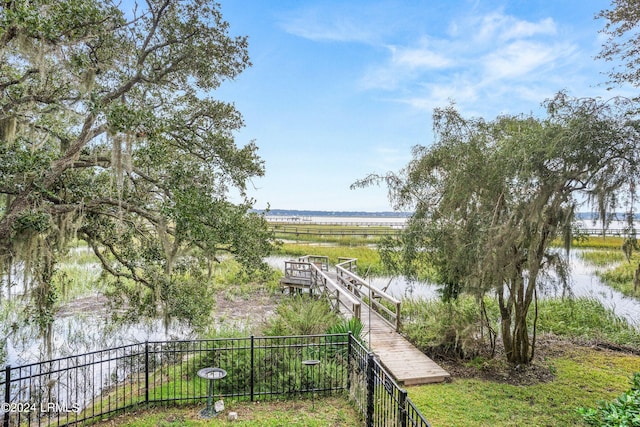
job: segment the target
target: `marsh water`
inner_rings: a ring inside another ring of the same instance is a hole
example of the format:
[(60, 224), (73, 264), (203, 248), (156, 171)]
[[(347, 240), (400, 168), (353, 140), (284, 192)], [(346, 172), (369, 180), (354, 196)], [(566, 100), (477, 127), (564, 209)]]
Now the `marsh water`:
[[(68, 303), (57, 313), (52, 329), (50, 347), (47, 348), (34, 325), (24, 325), (24, 320), (16, 310), (7, 310), (8, 296), (3, 294), (0, 303), (4, 306), (0, 323), (0, 343), (5, 342), (4, 351), (0, 346), (0, 366), (6, 364), (16, 366), (43, 360), (128, 344), (147, 341), (193, 338), (193, 333), (187, 326), (174, 324), (169, 329), (165, 329), (163, 322), (159, 320), (131, 323), (115, 323), (110, 320), (110, 313), (104, 297), (95, 293), (74, 300)], [(571, 283), (570, 290), (563, 290), (561, 286), (545, 286), (540, 293), (543, 297), (557, 297), (570, 295), (591, 297), (597, 300), (636, 327), (640, 327), (640, 301), (627, 297), (603, 284), (596, 275), (595, 268), (585, 263), (579, 255), (578, 250), (571, 254)], [(376, 277), (368, 279), (372, 285), (387, 292), (397, 298), (437, 298), (437, 286), (430, 283), (409, 281), (402, 277)], [(272, 267), (283, 270), (285, 261), (290, 257), (271, 256), (266, 260)]]
[[(611, 309), (618, 316), (625, 319), (632, 325), (636, 327), (640, 327), (640, 301), (625, 296), (621, 293), (603, 284), (596, 274), (596, 268), (584, 262), (578, 249), (570, 253), (570, 265), (571, 271), (569, 289), (564, 289), (561, 285), (551, 283), (544, 286), (539, 292), (539, 296), (548, 298), (568, 296), (593, 298), (601, 302), (605, 308)], [(438, 294), (438, 286), (428, 282), (409, 281), (404, 277), (371, 277), (368, 282), (376, 288), (384, 290), (391, 295), (399, 299), (410, 298), (436, 298)], [(287, 257), (270, 257), (268, 261), (271, 266), (282, 270)]]

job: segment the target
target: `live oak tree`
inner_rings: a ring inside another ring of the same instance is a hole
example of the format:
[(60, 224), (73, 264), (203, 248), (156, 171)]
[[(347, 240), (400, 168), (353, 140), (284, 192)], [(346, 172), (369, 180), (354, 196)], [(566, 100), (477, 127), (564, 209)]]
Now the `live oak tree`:
[(56, 264), (72, 239), (84, 239), (96, 254), (118, 294), (140, 313), (154, 314), (158, 310), (167, 317), (194, 318), (205, 290), (207, 268), (220, 252), (230, 253), (248, 268), (259, 267), (269, 248), (269, 234), (263, 217), (249, 212), (252, 204), (245, 191), (252, 177), (264, 175), (264, 168), (254, 143), (237, 146), (232, 133), (244, 124), (234, 105), (214, 99), (214, 91), (224, 80), (236, 78), (249, 64), (246, 37), (232, 37), (217, 5), (206, 0), (149, 0), (125, 10), (118, 7), (129, 3), (92, 0), (0, 0), (0, 273), (10, 273), (12, 265), (22, 271), (35, 306), (34, 318), (44, 326), (50, 325), (55, 296)]
[[(398, 173), (370, 176), (356, 183), (356, 187), (386, 182), (394, 208), (414, 211), (400, 240), (388, 242), (382, 256), (399, 270), (410, 275), (427, 265), (434, 269), (446, 297), (455, 299), (461, 292), (476, 295), (481, 302), (484, 297), (496, 297), (500, 313), (500, 335), (508, 361), (518, 364), (530, 363), (535, 352), (538, 289), (544, 284), (554, 281), (567, 285), (566, 259), (574, 231), (574, 213), (584, 204), (591, 206), (605, 219), (611, 211), (623, 209), (633, 214), (640, 149), (640, 123), (629, 100), (572, 99), (561, 93), (546, 103), (546, 117), (501, 116), (492, 121), (463, 118), (454, 107), (435, 110), (434, 131), (437, 141), (431, 146), (414, 147), (412, 161)], [(556, 237), (565, 242), (567, 253), (550, 248)]]

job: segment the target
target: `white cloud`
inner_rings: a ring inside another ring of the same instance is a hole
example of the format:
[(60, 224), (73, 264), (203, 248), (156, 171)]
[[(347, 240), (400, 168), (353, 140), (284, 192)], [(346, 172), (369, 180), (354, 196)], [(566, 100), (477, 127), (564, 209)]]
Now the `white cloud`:
[(361, 82), (365, 89), (395, 91), (398, 96), (391, 96), (394, 100), (423, 111), (446, 105), (453, 100), (463, 110), (474, 109), (484, 115), (506, 110), (524, 102), (529, 104), (536, 94), (540, 96), (534, 100), (540, 103), (547, 96), (567, 87), (579, 61), (589, 60), (570, 39), (560, 39), (558, 26), (552, 18), (530, 21), (497, 12), (484, 15), (467, 17), (452, 22), (446, 35), (423, 37), (412, 44), (394, 45), (384, 63), (368, 70)]
[(436, 46), (432, 46), (430, 42), (422, 40), (418, 46), (407, 46), (389, 45), (385, 47), (391, 55), (384, 64), (372, 67), (368, 70), (360, 81), (360, 85), (365, 89), (375, 89), (394, 90), (404, 82), (417, 79), (425, 72), (447, 69), (455, 65), (455, 60), (446, 54), (446, 49)]
[(293, 35), (314, 41), (327, 42), (355, 42), (368, 44), (375, 43), (378, 37), (379, 29), (366, 19), (366, 11), (358, 10), (352, 10), (347, 3), (341, 6), (332, 8), (319, 6), (305, 7), (295, 10), (281, 17), (279, 24), (283, 30)]
[(465, 31), (472, 31), (475, 42), (486, 43), (506, 42), (512, 40), (542, 35), (556, 35), (557, 29), (554, 20), (550, 18), (546, 18), (537, 22), (531, 22), (519, 19), (515, 17), (496, 12), (484, 16), (468, 18), (462, 25), (456, 25), (457, 28), (465, 28)]
[(289, 33), (311, 40), (316, 41), (353, 42), (361, 42), (368, 43), (374, 34), (359, 26), (357, 23), (351, 21), (346, 17), (331, 19), (323, 19), (306, 15), (297, 17), (282, 23), (283, 29)]
[(571, 46), (566, 46), (559, 44), (553, 45), (523, 40), (517, 40), (497, 50), (491, 52), (481, 59), (486, 76), (491, 80), (522, 78), (536, 78), (532, 73), (545, 67), (553, 65), (556, 61), (560, 60), (571, 53), (573, 49)]
[(389, 46), (392, 56), (391, 61), (394, 67), (407, 68), (411, 70), (420, 69), (436, 69), (449, 67), (453, 64), (453, 60), (445, 55), (434, 50), (426, 46), (415, 47)]

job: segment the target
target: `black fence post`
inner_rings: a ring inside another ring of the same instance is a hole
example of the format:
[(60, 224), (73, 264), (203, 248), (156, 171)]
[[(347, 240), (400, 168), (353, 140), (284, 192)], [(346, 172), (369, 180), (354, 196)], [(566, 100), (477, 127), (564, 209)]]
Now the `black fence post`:
[(374, 425), (374, 396), (375, 388), (374, 365), (374, 357), (373, 353), (367, 353), (367, 372), (366, 376), (367, 386), (367, 396), (366, 419), (366, 426), (371, 427)]
[(149, 403), (149, 342), (145, 340), (145, 403)]
[(398, 403), (398, 417), (399, 415), (398, 425), (401, 427), (407, 427), (407, 391), (404, 389), (398, 389), (399, 396)]
[(250, 401), (253, 402), (254, 400), (254, 335), (251, 335), (250, 340)]
[(347, 355), (347, 392), (350, 392), (351, 386), (351, 364), (352, 344), (352, 340), (353, 338), (352, 331), (349, 331), (348, 334)]
[[(11, 398), (10, 394), (11, 376), (11, 366), (7, 365), (5, 368), (5, 386), (4, 401), (7, 407), (10, 402)], [(3, 427), (9, 427), (9, 422), (10, 412), (8, 409), (4, 414), (4, 418)]]

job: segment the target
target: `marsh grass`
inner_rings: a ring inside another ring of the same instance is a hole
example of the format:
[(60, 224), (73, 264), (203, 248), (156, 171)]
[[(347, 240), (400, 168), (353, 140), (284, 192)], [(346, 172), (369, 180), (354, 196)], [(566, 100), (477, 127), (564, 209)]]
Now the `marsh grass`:
[(290, 240), (306, 242), (318, 242), (338, 244), (346, 246), (368, 245), (378, 243), (383, 236), (393, 235), (398, 234), (401, 230), (390, 227), (380, 226), (335, 225), (327, 224), (272, 224), (271, 229), (273, 230), (276, 237), (285, 240)]
[[(460, 355), (470, 355), (486, 353), (487, 342), (481, 326), (482, 318), (479, 305), (475, 299), (468, 296), (463, 296), (451, 304), (438, 300), (420, 299), (404, 300), (402, 306), (403, 332), (412, 343), (428, 353), (451, 350)], [(622, 346), (629, 346), (640, 350), (640, 332), (623, 318), (616, 316), (612, 310), (604, 306), (596, 299), (585, 297), (579, 298), (560, 298), (542, 299), (538, 301), (538, 309), (537, 334), (551, 334), (563, 338), (583, 341), (607, 342)], [(486, 297), (485, 304), (490, 326), (494, 330), (499, 330), (500, 314), (495, 300)], [(533, 325), (533, 309), (530, 313), (529, 325)]]
[(84, 263), (68, 262), (61, 262), (55, 277), (55, 281), (60, 299), (59, 303), (67, 303), (79, 298), (89, 295), (93, 295), (104, 292), (106, 288), (103, 283), (99, 280), (101, 268), (96, 264), (88, 262)]
[(311, 254), (329, 257), (329, 262), (334, 265), (338, 263), (338, 258), (357, 258), (358, 272), (360, 275), (377, 276), (385, 275), (387, 272), (382, 264), (380, 257), (376, 249), (369, 247), (362, 246), (358, 247), (344, 246), (329, 246), (313, 245), (285, 243), (278, 249), (278, 254), (294, 257), (298, 257)]
[(580, 251), (578, 256), (587, 263), (599, 267), (605, 267), (610, 266), (617, 263), (626, 262), (625, 256), (620, 249), (616, 250), (608, 249), (606, 250), (590, 250)]
[(538, 332), (552, 334), (562, 337), (592, 341), (603, 341), (625, 346), (630, 346), (640, 350), (640, 332), (624, 319), (614, 314), (613, 310), (604, 307), (602, 303), (593, 298), (584, 297), (572, 299), (546, 299), (539, 301)]
[[(622, 246), (624, 241), (624, 237), (610, 236), (586, 236), (581, 239), (574, 239), (572, 243), (572, 248), (583, 248), (606, 249), (616, 249), (620, 250)], [(554, 246), (563, 246), (563, 243), (558, 239), (554, 241)]]
[(633, 255), (629, 262), (623, 260), (611, 268), (597, 272), (598, 277), (602, 280), (603, 283), (612, 288), (617, 290), (626, 296), (634, 297), (638, 298), (638, 295), (634, 289), (634, 278), (636, 269), (639, 267), (640, 259), (639, 255)]

